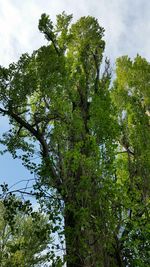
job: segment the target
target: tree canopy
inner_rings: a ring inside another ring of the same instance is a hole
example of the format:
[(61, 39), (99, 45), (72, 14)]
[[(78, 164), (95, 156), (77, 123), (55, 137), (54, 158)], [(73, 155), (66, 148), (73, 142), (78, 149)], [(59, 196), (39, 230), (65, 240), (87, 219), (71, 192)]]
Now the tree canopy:
[[(149, 250), (150, 240), (149, 207), (150, 149), (150, 126), (149, 118), (150, 96), (150, 64), (138, 55), (133, 61), (126, 56), (118, 59), (116, 63), (116, 78), (112, 83), (110, 60), (103, 58), (105, 43), (103, 39), (104, 31), (95, 18), (89, 16), (80, 18), (77, 22), (71, 23), (72, 16), (64, 13), (57, 16), (55, 26), (47, 14), (43, 14), (39, 22), (39, 29), (46, 37), (48, 44), (34, 51), (32, 55), (23, 54), (18, 62), (10, 64), (8, 68), (0, 67), (0, 112), (2, 116), (7, 116), (10, 121), (10, 130), (4, 134), (1, 143), (5, 144), (9, 152), (15, 157), (21, 158), (25, 166), (35, 173), (37, 177), (34, 192), (55, 226), (52, 231), (57, 232), (63, 244), (63, 234), (65, 237), (65, 246), (64, 261), (68, 267), (118, 267), (130, 266), (142, 267), (149, 266), (150, 254)], [(41, 162), (35, 165), (34, 156), (38, 152)], [(57, 265), (62, 266), (59, 260)]]
[(38, 211), (31, 211), (28, 204), (23, 203), (21, 200), (17, 199), (13, 196), (11, 196), (11, 204), (10, 201), (10, 197), (0, 202), (0, 267), (6, 267), (10, 266), (15, 267), (26, 267), (43, 266), (43, 264), (47, 262), (50, 257), (48, 252), (49, 246), (53, 239), (50, 237), (51, 229), (51, 225), (49, 224), (49, 220), (47, 216)]

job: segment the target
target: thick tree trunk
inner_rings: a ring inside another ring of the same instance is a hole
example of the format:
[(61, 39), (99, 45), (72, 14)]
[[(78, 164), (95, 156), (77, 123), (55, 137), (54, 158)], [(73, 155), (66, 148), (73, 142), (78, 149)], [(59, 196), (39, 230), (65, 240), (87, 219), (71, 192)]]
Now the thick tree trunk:
[[(66, 251), (66, 257), (67, 267), (96, 267), (96, 266), (100, 267), (104, 267), (103, 263), (102, 265), (96, 263), (101, 261), (99, 261), (100, 257), (102, 260), (102, 252), (101, 247), (98, 246), (94, 239), (93, 231), (94, 230), (89, 228), (85, 229), (81, 222), (79, 218), (76, 217), (76, 210), (74, 209), (73, 211), (68, 208), (66, 208), (65, 217), (65, 229)], [(68, 202), (65, 207), (69, 206)], [(79, 209), (81, 208), (80, 206)]]
[(81, 254), (80, 247), (80, 240), (78, 239), (76, 231), (77, 231), (77, 227), (76, 222), (74, 217), (74, 213), (68, 210), (67, 210), (65, 214), (65, 230), (66, 248), (66, 253), (67, 267), (74, 267), (85, 266), (83, 265), (84, 259), (79, 255)]
[[(120, 249), (118, 246), (118, 239), (117, 241), (117, 245), (115, 239), (114, 240), (114, 253), (109, 254), (104, 245), (103, 240), (101, 240), (101, 236), (99, 236), (99, 239), (97, 243), (94, 239), (95, 239), (94, 231), (93, 229), (89, 229), (85, 231), (84, 232), (81, 225), (80, 225), (80, 221), (77, 221), (75, 217), (75, 213), (71, 211), (67, 210), (66, 209), (65, 218), (65, 228), (66, 250), (66, 259), (67, 267), (120, 267), (124, 267), (124, 264), (122, 260)], [(79, 231), (80, 226), (81, 227), (80, 232)], [(88, 242), (88, 247), (87, 245)]]

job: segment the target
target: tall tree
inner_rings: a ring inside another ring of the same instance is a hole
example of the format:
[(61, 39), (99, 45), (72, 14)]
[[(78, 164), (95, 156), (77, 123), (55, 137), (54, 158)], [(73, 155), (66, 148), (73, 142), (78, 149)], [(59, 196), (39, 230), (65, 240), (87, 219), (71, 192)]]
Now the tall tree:
[(150, 119), (149, 115), (150, 101), (150, 91), (149, 87), (150, 79), (150, 64), (144, 59), (138, 55), (133, 61), (127, 56), (118, 59), (116, 65), (116, 78), (112, 92), (112, 96), (118, 112), (117, 113), (119, 123), (121, 131), (119, 140), (120, 144), (120, 155), (118, 155), (118, 160), (117, 175), (120, 182), (123, 183), (126, 188), (127, 193), (125, 198), (126, 200), (124, 207), (126, 206), (126, 217), (122, 232), (123, 252), (127, 266), (149, 266), (150, 262), (149, 252), (150, 240), (150, 232), (149, 213), (150, 209), (149, 204), (150, 182)]
[[(7, 146), (9, 151), (16, 157), (18, 149), (23, 150), (22, 160), (29, 169), (37, 172), (38, 179), (35, 189), (40, 191), (39, 197), (44, 198), (43, 190), (54, 194), (54, 199), (50, 198), (46, 201), (47, 207), (53, 211), (52, 219), (56, 225), (55, 229), (62, 237), (62, 216), (64, 219), (64, 230), (66, 249), (66, 254), (64, 258), (68, 267), (88, 267), (92, 266), (107, 267), (125, 266), (125, 244), (122, 232), (128, 236), (130, 231), (125, 230), (126, 219), (131, 208), (127, 183), (128, 171), (126, 165), (130, 167), (130, 160), (120, 158), (119, 154), (123, 149), (123, 138), (120, 137), (125, 128), (119, 124), (125, 113), (118, 119), (120, 110), (114, 96), (118, 87), (114, 86), (112, 93), (110, 89), (111, 73), (108, 59), (102, 64), (105, 44), (103, 38), (104, 30), (93, 17), (83, 17), (75, 23), (71, 24), (72, 17), (64, 13), (58, 15), (55, 27), (47, 14), (43, 14), (39, 22), (39, 29), (45, 36), (49, 44), (40, 48), (31, 55), (24, 54), (17, 63), (10, 64), (9, 69), (0, 67), (0, 98), (1, 102), (0, 113), (9, 117), (11, 128), (9, 132), (4, 134), (2, 142)], [(36, 167), (31, 158), (39, 148), (42, 163)], [(126, 150), (129, 156), (133, 152), (131, 147), (127, 145)], [(143, 190), (147, 189), (143, 183)], [(124, 82), (122, 77), (119, 82)], [(140, 200), (136, 199), (136, 204)], [(147, 194), (145, 190), (145, 198)]]

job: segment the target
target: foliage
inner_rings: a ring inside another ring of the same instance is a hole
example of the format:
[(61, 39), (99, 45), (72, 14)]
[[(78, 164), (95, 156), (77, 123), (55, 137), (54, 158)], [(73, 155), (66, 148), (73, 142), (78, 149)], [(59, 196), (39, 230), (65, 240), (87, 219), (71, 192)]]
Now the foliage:
[[(16, 267), (35, 266), (40, 266), (47, 262), (48, 258), (47, 249), (49, 249), (49, 245), (51, 241), (50, 234), (51, 231), (48, 219), (46, 216), (39, 212), (31, 212), (27, 214), (27, 212), (23, 211), (23, 207), (19, 212), (18, 206), (19, 207), (18, 203), (25, 207), (20, 199), (11, 199), (15, 205), (18, 200), (15, 212), (10, 209), (10, 205), (8, 205), (8, 201), (1, 201), (0, 204), (0, 265), (3, 267), (12, 266)], [(13, 214), (13, 222), (7, 219)], [(11, 210), (12, 214), (9, 214)], [(14, 205), (12, 205), (14, 208), (15, 209)]]
[(126, 56), (118, 59), (116, 70), (117, 77), (114, 83), (114, 87), (112, 91), (112, 96), (118, 111), (117, 113), (119, 124), (121, 128), (120, 137), (120, 141), (124, 154), (118, 157), (118, 169), (122, 166), (121, 170), (118, 170), (118, 177), (121, 183), (126, 186), (127, 196), (126, 201), (126, 205), (129, 215), (124, 226), (124, 230), (122, 236), (123, 244), (124, 248), (123, 249), (126, 260), (126, 264), (130, 266), (149, 266), (150, 262), (150, 253), (149, 249), (150, 241), (149, 207), (150, 171), (150, 123), (149, 116), (150, 94), (149, 86), (150, 78), (149, 74), (150, 68), (150, 64), (138, 55), (133, 61)]
[[(71, 23), (72, 16), (64, 13), (57, 16), (55, 26), (46, 14), (42, 14), (39, 24), (39, 29), (45, 36), (49, 44), (40, 48), (31, 55), (24, 54), (17, 63), (10, 64), (9, 69), (0, 67), (0, 113), (9, 117), (10, 121), (10, 131), (4, 134), (1, 142), (5, 144), (14, 157), (20, 156), (25, 166), (36, 173), (37, 181), (34, 188), (41, 203), (47, 212), (54, 225), (53, 232), (57, 232), (61, 239), (65, 236), (66, 252), (63, 260), (67, 262), (67, 267), (90, 266), (106, 267), (127, 266), (149, 266), (149, 226), (148, 222), (149, 194), (149, 175), (150, 165), (149, 144), (150, 140), (148, 111), (149, 107), (149, 63), (138, 55), (134, 61), (126, 57), (117, 60), (116, 79), (111, 89), (111, 71), (108, 59), (103, 60), (103, 55), (105, 44), (103, 39), (104, 31), (95, 18), (89, 16), (80, 18), (75, 24)], [(36, 153), (38, 148), (41, 161), (37, 166), (32, 158)], [(62, 265), (58, 257), (58, 266)]]

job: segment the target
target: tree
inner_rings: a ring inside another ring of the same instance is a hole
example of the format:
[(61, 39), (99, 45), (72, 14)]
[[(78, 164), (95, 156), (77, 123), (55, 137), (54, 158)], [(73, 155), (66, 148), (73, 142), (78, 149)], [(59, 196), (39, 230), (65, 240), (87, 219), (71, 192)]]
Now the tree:
[[(33, 212), (28, 215), (25, 209), (27, 209), (27, 205), (22, 203), (22, 201), (11, 196), (11, 206), (7, 204), (10, 200), (6, 199), (0, 202), (0, 265), (3, 267), (11, 266), (17, 267), (40, 266), (47, 262), (49, 258), (46, 250), (48, 249), (50, 244), (52, 241), (50, 235), (51, 230), (50, 227), (49, 222), (47, 217), (39, 212)], [(20, 211), (18, 208), (20, 204)]]
[[(114, 87), (112, 93), (115, 104), (117, 108), (117, 112), (119, 123), (121, 128), (120, 137), (120, 144), (123, 149), (122, 154), (118, 158), (119, 161), (117, 173), (120, 180), (126, 187), (127, 193), (126, 206), (128, 209), (128, 217), (124, 226), (124, 230), (122, 234), (123, 244), (123, 250), (125, 261), (127, 266), (149, 266), (150, 262), (149, 252), (150, 240), (149, 206), (150, 178), (150, 123), (148, 110), (150, 106), (150, 92), (149, 88), (150, 76), (150, 64), (144, 59), (138, 55), (137, 55), (133, 62), (129, 57), (125, 56), (117, 60), (116, 69), (116, 79), (114, 83)], [(125, 173), (122, 172), (124, 168)], [(121, 171), (119, 170), (121, 166)]]
[[(4, 134), (2, 141), (15, 158), (19, 149), (25, 153), (21, 156), (25, 165), (32, 171), (36, 172), (38, 178), (35, 189), (39, 192), (38, 196), (43, 200), (45, 191), (55, 196), (44, 199), (48, 210), (52, 211), (50, 217), (56, 225), (55, 229), (60, 236), (65, 235), (66, 252), (64, 257), (67, 267), (92, 266), (107, 267), (126, 266), (126, 262), (131, 265), (135, 255), (127, 251), (127, 238), (130, 234), (133, 242), (133, 232), (138, 233), (135, 225), (134, 230), (129, 227), (131, 214), (131, 209), (139, 205), (139, 191), (134, 183), (132, 191), (137, 191), (136, 196), (130, 197), (129, 177), (131, 160), (130, 156), (133, 152), (133, 147), (123, 141), (126, 137), (124, 133), (127, 124), (125, 119), (123, 120), (126, 110), (121, 111), (115, 96), (119, 87), (118, 84), (124, 82), (124, 77), (118, 76), (114, 87), (110, 91), (111, 74), (109, 61), (106, 59), (103, 65), (103, 55), (105, 44), (103, 38), (104, 30), (93, 17), (83, 17), (75, 23), (71, 24), (72, 16), (63, 13), (57, 16), (57, 21), (55, 27), (47, 14), (43, 14), (39, 22), (39, 29), (45, 36), (49, 43), (35, 51), (31, 56), (24, 54), (17, 63), (10, 64), (9, 69), (0, 67), (0, 96), (1, 102), (0, 113), (9, 117), (11, 130)], [(41, 162), (37, 167), (32, 161), (32, 157), (38, 148), (40, 150)], [(142, 212), (142, 219), (147, 220), (146, 214)], [(61, 231), (64, 218), (64, 232)], [(142, 164), (146, 164), (143, 155), (143, 160)], [(141, 164), (148, 172), (148, 168)], [(103, 66), (104, 72), (99, 68)], [(141, 182), (144, 176), (140, 176)]]

